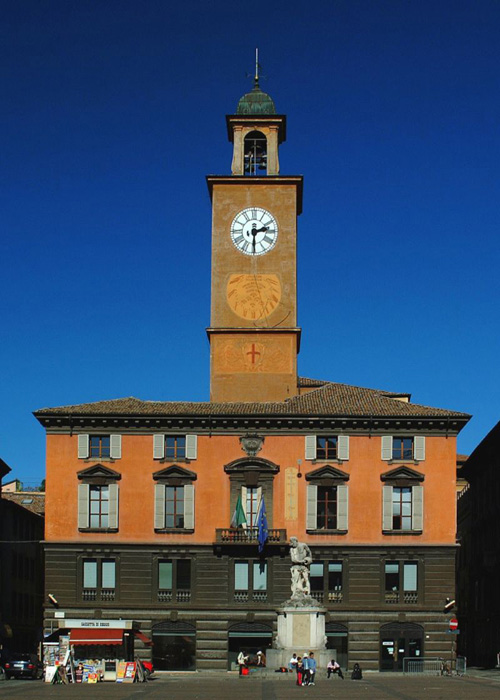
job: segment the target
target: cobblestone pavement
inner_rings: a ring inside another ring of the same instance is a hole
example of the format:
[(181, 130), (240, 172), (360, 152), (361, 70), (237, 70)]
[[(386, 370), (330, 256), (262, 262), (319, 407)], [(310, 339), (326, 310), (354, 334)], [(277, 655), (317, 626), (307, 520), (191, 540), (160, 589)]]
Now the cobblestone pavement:
[(294, 700), (305, 695), (338, 700), (459, 700), (500, 700), (500, 677), (479, 674), (462, 677), (411, 677), (390, 674), (365, 674), (363, 681), (318, 678), (315, 686), (303, 688), (296, 686), (291, 676), (277, 676), (239, 678), (226, 673), (219, 677), (211, 674), (179, 675), (165, 675), (145, 684), (128, 684), (102, 683), (95, 685), (51, 685), (36, 681), (7, 681), (0, 683), (0, 700), (44, 700), (48, 698), (70, 698), (76, 700), (93, 698), (97, 700), (115, 699), (126, 700), (215, 700)]

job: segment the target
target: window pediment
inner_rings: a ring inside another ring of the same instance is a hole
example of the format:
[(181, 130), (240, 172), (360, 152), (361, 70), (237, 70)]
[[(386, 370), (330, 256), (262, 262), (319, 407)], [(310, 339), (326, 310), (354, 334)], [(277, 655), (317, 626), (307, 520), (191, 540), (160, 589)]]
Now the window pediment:
[(171, 479), (180, 479), (186, 481), (195, 481), (197, 478), (197, 474), (190, 470), (184, 468), (179, 465), (175, 464), (152, 474), (155, 481), (167, 481)]
[(308, 481), (326, 484), (327, 481), (342, 482), (348, 481), (350, 477), (349, 474), (337, 468), (330, 465), (326, 465), (322, 467), (307, 473), (305, 476), (306, 481)]
[(77, 475), (79, 480), (97, 479), (114, 480), (112, 481), (121, 480), (121, 474), (99, 463), (77, 473)]
[(280, 469), (279, 465), (263, 458), (253, 457), (244, 457), (233, 461), (224, 466), (224, 471), (229, 474), (233, 474), (249, 472), (254, 472), (274, 474), (279, 473)]
[(394, 482), (398, 481), (413, 482), (419, 482), (424, 481), (425, 477), (422, 473), (416, 471), (406, 466), (401, 466), (382, 474), (380, 478), (384, 482)]

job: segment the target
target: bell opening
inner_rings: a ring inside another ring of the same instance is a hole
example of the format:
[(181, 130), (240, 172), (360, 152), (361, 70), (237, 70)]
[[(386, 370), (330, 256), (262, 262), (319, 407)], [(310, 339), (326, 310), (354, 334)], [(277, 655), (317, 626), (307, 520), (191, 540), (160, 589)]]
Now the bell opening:
[(267, 140), (264, 134), (258, 131), (252, 131), (245, 137), (244, 144), (244, 171), (245, 175), (250, 175), (254, 176), (267, 174)]

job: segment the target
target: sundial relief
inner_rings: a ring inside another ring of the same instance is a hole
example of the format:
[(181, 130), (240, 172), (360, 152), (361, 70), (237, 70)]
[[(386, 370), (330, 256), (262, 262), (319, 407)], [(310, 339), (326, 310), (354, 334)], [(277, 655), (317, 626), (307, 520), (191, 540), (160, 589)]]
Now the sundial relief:
[(241, 318), (248, 321), (258, 321), (271, 315), (280, 302), (282, 293), (280, 280), (276, 274), (231, 274), (228, 281), (226, 293), (227, 301), (232, 311)]

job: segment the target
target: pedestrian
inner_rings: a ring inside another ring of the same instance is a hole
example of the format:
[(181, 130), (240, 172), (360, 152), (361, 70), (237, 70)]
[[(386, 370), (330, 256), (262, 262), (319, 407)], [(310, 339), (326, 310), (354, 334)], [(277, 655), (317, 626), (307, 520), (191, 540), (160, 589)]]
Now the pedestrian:
[(302, 686), (307, 686), (309, 683), (309, 657), (307, 652), (305, 652), (302, 658), (303, 669)]
[(292, 672), (296, 671), (297, 662), (298, 662), (296, 653), (293, 653), (291, 658), (289, 662), (289, 668)]
[(314, 653), (311, 651), (308, 658), (308, 685), (315, 685), (315, 676), (317, 667), (317, 663), (314, 657)]
[(331, 674), (338, 674), (341, 679), (345, 679), (344, 678), (341, 667), (340, 666), (337, 662), (337, 661), (333, 659), (328, 663), (327, 668), (327, 678), (329, 679)]
[(301, 657), (300, 656), (297, 658), (297, 662), (295, 666), (297, 678), (296, 684), (299, 686), (303, 685), (302, 684), (303, 674), (303, 662)]
[(240, 650), (239, 655), (238, 653), (237, 661), (239, 668), (239, 676), (243, 675), (243, 669), (246, 668), (248, 657), (246, 654), (245, 650)]
[(263, 652), (262, 651), (258, 651), (257, 654), (257, 666), (264, 667), (266, 666), (266, 658)]

